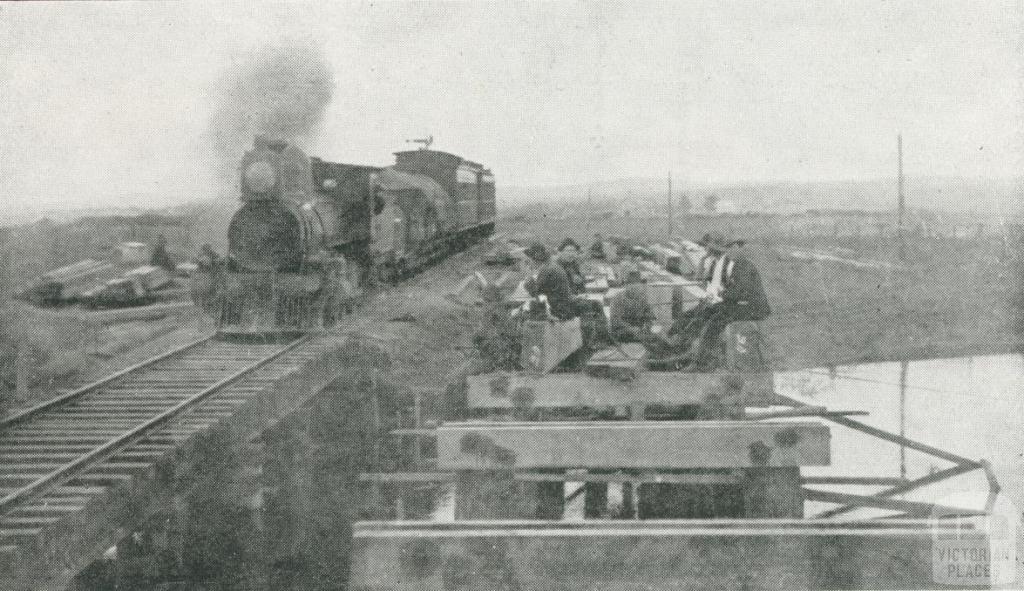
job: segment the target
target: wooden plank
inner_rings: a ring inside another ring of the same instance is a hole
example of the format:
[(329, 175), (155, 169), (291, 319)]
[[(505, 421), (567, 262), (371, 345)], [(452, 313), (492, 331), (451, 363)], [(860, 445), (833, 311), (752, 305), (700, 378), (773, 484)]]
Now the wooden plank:
[(352, 525), (355, 537), (384, 537), (401, 536), (420, 537), (429, 531), (437, 535), (451, 534), (469, 536), (505, 535), (528, 536), (534, 531), (538, 535), (625, 535), (690, 535), (695, 532), (699, 535), (725, 535), (730, 536), (759, 535), (778, 532), (783, 534), (832, 536), (839, 535), (918, 535), (931, 539), (936, 527), (954, 529), (958, 526), (978, 535), (985, 535), (969, 523), (945, 523), (923, 518), (911, 518), (859, 521), (847, 521), (795, 518), (759, 519), (685, 519), (655, 520), (589, 520), (576, 522), (538, 519), (522, 520), (515, 519), (471, 520), (443, 523), (424, 521), (359, 521)]
[(767, 423), (744, 421), (657, 422), (653, 421), (606, 422), (566, 422), (541, 423), (450, 423), (437, 428), (437, 446), (438, 468), (444, 470), (474, 470), (556, 468), (629, 469), (736, 468), (829, 465), (829, 429), (818, 423)]
[(532, 482), (564, 482), (571, 481), (605, 483), (645, 483), (713, 485), (724, 484), (737, 484), (743, 482), (743, 478), (739, 475), (720, 473), (691, 473), (687, 474), (673, 473), (658, 473), (646, 471), (640, 474), (608, 473), (579, 473), (567, 474), (528, 472), (517, 472), (512, 476), (517, 480)]
[(807, 416), (831, 416), (868, 415), (867, 411), (841, 410), (830, 410), (824, 407), (818, 406), (807, 406), (788, 410), (748, 413), (745, 418), (749, 420), (760, 420), (784, 418)]
[(390, 433), (394, 435), (401, 436), (430, 437), (436, 437), (436, 429), (430, 428), (397, 428), (391, 430)]
[(389, 483), (431, 483), (454, 482), (456, 474), (453, 472), (397, 472), (393, 473), (364, 473), (360, 474), (360, 480), (366, 482)]
[(636, 379), (628, 381), (610, 380), (582, 374), (554, 374), (538, 375), (525, 373), (497, 372), (468, 377), (468, 406), (479, 409), (594, 407), (625, 406), (636, 404), (692, 405), (728, 403), (749, 406), (768, 406), (781, 403), (772, 392), (772, 374), (709, 374), (666, 372), (642, 372)]
[(894, 477), (868, 476), (803, 476), (800, 481), (804, 484), (853, 485), (881, 485), (886, 486), (903, 485), (910, 481), (904, 478)]

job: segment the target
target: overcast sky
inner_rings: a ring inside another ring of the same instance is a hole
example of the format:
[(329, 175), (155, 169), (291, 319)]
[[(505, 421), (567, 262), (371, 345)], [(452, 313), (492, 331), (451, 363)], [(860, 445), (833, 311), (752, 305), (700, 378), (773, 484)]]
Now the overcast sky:
[(442, 4), (347, 3), (238, 5), (135, 3), (4, 3), (0, 10), (0, 197), (9, 209), (32, 205), (129, 205), (128, 194), (150, 194), (170, 203), (215, 196), (208, 120), (216, 102), (214, 85), (225, 69), (266, 45), (294, 41), (320, 43), (334, 70), (336, 86), (321, 135), (309, 146), (316, 155), (347, 162), (386, 164), (405, 139), (433, 133), (437, 147), (489, 164), (502, 183), (521, 185), (572, 183), (673, 173), (680, 183), (873, 178), (893, 175), (896, 132), (904, 133), (907, 174), (1003, 177), (1024, 171), (1024, 2), (923, 2)]

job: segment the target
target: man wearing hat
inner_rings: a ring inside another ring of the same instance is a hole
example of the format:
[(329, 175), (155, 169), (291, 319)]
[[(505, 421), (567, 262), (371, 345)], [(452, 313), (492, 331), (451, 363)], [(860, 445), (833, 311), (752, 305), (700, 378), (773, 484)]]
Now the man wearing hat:
[(570, 290), (573, 295), (578, 295), (586, 292), (586, 279), (580, 266), (579, 260), (580, 248), (578, 244), (570, 238), (566, 238), (559, 247), (559, 251), (557, 256), (559, 264), (566, 273), (569, 281)]
[(669, 342), (675, 349), (688, 348), (693, 354), (693, 363), (702, 368), (708, 364), (710, 356), (722, 333), (730, 322), (745, 320), (750, 321), (764, 320), (771, 311), (757, 268), (745, 256), (725, 254), (729, 247), (742, 241), (727, 241), (721, 233), (713, 232), (702, 239), (710, 254), (714, 257), (709, 273), (705, 300), (696, 308), (678, 317), (669, 332)]
[(568, 320), (575, 316), (568, 276), (562, 267), (552, 259), (544, 245), (535, 242), (523, 252), (532, 263), (532, 271), (536, 271), (536, 277), (528, 279), (525, 286), (529, 294), (533, 297), (545, 296), (552, 315), (559, 320)]
[(708, 246), (712, 239), (712, 233), (705, 233), (701, 238), (696, 241), (696, 244), (703, 248), (704, 253), (696, 269), (696, 279), (706, 282), (710, 280), (711, 272), (716, 256), (710, 250)]
[(724, 289), (724, 284), (731, 275), (734, 268), (734, 261), (726, 255), (728, 244), (724, 236), (717, 231), (706, 235), (705, 247), (709, 253), (706, 291), (712, 304), (721, 302), (721, 295)]

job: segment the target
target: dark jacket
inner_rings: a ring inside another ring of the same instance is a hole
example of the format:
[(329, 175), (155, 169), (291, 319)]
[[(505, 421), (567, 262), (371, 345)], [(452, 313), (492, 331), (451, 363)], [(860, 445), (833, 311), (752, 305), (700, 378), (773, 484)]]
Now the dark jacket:
[(568, 279), (570, 290), (573, 295), (581, 294), (586, 291), (586, 279), (577, 261), (571, 261), (559, 260), (559, 264), (566, 273)]
[(542, 295), (546, 296), (552, 315), (561, 320), (572, 319), (575, 315), (571, 300), (572, 296), (568, 277), (564, 269), (558, 263), (551, 260), (543, 265), (539, 270), (536, 278), (528, 280), (525, 286), (529, 294), (534, 297)]
[(723, 302), (730, 320), (743, 320), (756, 321), (765, 319), (770, 315), (771, 309), (758, 272), (752, 262), (741, 256), (730, 257), (733, 264), (731, 271), (724, 280), (724, 289), (722, 295)]

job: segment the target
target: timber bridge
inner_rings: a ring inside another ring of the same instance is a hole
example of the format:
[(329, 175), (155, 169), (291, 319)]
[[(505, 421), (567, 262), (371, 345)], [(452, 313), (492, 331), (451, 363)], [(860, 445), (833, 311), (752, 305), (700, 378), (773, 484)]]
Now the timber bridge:
[(189, 482), (201, 487), (206, 466), (219, 464), (218, 454), (228, 448), (248, 443), (359, 362), (359, 348), (343, 338), (322, 336), (263, 343), (223, 341), (211, 336), (171, 351), (2, 420), (0, 427), (0, 589), (65, 589), (76, 574), (145, 520), (150, 509), (173, 504), (173, 497), (188, 493)]
[[(859, 411), (834, 411), (777, 395), (768, 372), (739, 371), (740, 361), (729, 362), (730, 372), (714, 374), (639, 371), (638, 358), (591, 358), (596, 374), (498, 372), (464, 377), (464, 356), (430, 369), (399, 367), (381, 344), (389, 340), (408, 349), (433, 343), (413, 343), (398, 323), (391, 337), (364, 334), (354, 323), (343, 332), (256, 342), (209, 337), (170, 351), (0, 421), (0, 589), (67, 589), (107, 550), (214, 489), (255, 511), (263, 572), (239, 574), (259, 588), (302, 588), (301, 576), (320, 586), (401, 589), (445, 588), (456, 579), (472, 589), (565, 587), (646, 581), (652, 589), (677, 588), (679, 581), (719, 583), (727, 570), (732, 588), (913, 587), (928, 579), (936, 510), (967, 519), (988, 513), (900, 498), (932, 483), (980, 469), (990, 478), (990, 506), (998, 487), (988, 465), (869, 426), (850, 417)], [(827, 466), (831, 459), (829, 421), (949, 462), (953, 466), (916, 479), (802, 475), (802, 466)], [(885, 487), (872, 495), (854, 495), (820, 486), (869, 485)], [(860, 507), (897, 514), (886, 519), (852, 519), (846, 514)], [(804, 501), (836, 505), (807, 520)], [(195, 518), (218, 520), (217, 509), (195, 503)], [(258, 448), (276, 437), (291, 441), (274, 441), (274, 453), (261, 457)], [(418, 387), (407, 384), (402, 372), (418, 371)], [(987, 543), (984, 532), (970, 530), (971, 541)]]

